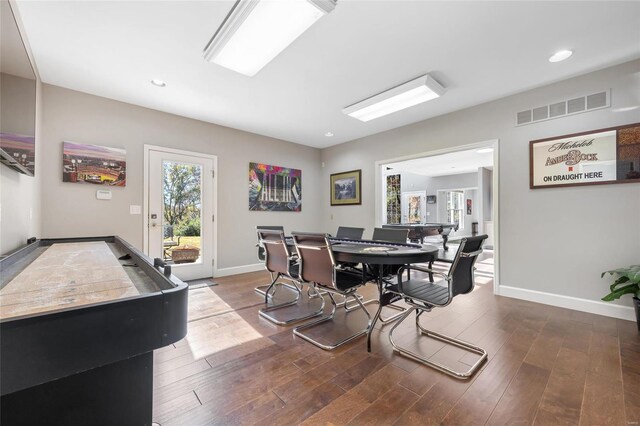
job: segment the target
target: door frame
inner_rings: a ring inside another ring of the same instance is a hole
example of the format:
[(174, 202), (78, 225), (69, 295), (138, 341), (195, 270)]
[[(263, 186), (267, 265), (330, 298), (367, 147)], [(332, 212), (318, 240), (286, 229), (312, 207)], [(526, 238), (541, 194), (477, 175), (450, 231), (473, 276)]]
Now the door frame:
[(494, 276), (493, 291), (495, 295), (500, 295), (500, 227), (499, 194), (500, 196), (499, 173), (499, 139), (491, 139), (485, 141), (418, 153), (405, 156), (376, 161), (374, 162), (375, 180), (375, 226), (381, 226), (385, 207), (382, 201), (382, 167), (389, 163), (445, 154), (460, 151), (484, 148), (493, 148), (493, 201), (492, 205), (493, 213), (494, 261)]
[(218, 185), (217, 187), (218, 177), (218, 157), (215, 155), (153, 145), (144, 144), (143, 202), (143, 251), (146, 255), (149, 249), (148, 245), (149, 231), (149, 156), (150, 151), (160, 151), (168, 153), (184, 155), (209, 159), (213, 161), (213, 187), (212, 212), (214, 219), (212, 223), (213, 227), (213, 249), (212, 253), (213, 259), (212, 272), (212, 276), (216, 276), (218, 271), (217, 251), (218, 222), (217, 205)]

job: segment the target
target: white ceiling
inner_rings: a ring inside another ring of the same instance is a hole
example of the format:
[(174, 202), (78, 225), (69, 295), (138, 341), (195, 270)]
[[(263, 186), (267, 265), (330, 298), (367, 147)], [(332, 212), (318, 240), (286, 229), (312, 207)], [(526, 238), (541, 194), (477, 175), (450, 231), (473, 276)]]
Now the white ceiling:
[[(321, 19), (254, 77), (247, 77), (205, 61), (201, 52), (232, 6), (234, 1), (44, 1), (18, 1), (20, 13), (43, 82), (315, 147), (325, 147), (458, 110), (617, 63), (640, 57), (640, 2), (589, 1), (547, 2), (491, 2), (369, 1), (339, 0), (335, 11)], [(341, 108), (428, 72), (448, 89), (442, 98), (366, 123), (342, 114)], [(576, 52), (568, 61), (552, 64), (546, 59), (559, 49), (572, 49)], [(167, 88), (157, 88), (148, 82), (154, 78), (167, 81)], [(330, 139), (324, 136), (328, 130), (336, 135)]]
[(403, 172), (432, 177), (452, 175), (475, 172), (482, 166), (493, 170), (493, 162), (494, 152), (488, 152), (478, 153), (478, 148), (473, 150), (460, 151), (439, 155), (412, 159), (386, 164), (386, 174), (394, 174)]

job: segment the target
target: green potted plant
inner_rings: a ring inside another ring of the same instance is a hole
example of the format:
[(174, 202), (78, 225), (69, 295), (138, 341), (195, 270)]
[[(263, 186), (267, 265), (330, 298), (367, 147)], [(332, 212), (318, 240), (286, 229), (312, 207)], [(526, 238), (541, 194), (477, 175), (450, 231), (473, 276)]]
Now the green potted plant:
[(601, 278), (605, 276), (608, 272), (611, 275), (617, 275), (617, 279), (610, 286), (610, 293), (602, 298), (603, 301), (612, 301), (617, 299), (626, 294), (633, 294), (634, 305), (638, 330), (640, 330), (640, 265), (634, 265), (605, 272), (601, 273)]

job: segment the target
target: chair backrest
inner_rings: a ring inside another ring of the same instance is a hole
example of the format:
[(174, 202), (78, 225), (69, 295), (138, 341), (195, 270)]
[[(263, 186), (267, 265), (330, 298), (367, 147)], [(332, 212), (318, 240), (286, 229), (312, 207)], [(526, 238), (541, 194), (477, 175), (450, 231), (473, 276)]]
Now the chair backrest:
[(264, 248), (265, 252), (265, 267), (270, 272), (289, 275), (290, 253), (286, 244), (284, 233), (282, 230), (263, 230), (265, 229), (257, 231), (259, 242)]
[(411, 226), (402, 227), (404, 226), (386, 225), (382, 225), (382, 228), (387, 229), (398, 229), (402, 230), (406, 229), (408, 232), (407, 239), (412, 242), (421, 242), (422, 240), (422, 233), (417, 231), (419, 230), (415, 227)]
[(451, 278), (452, 294), (454, 296), (471, 292), (474, 287), (474, 265), (478, 257), (482, 252), (482, 246), (488, 235), (478, 235), (480, 236), (468, 237), (462, 239), (449, 273)]
[(300, 261), (299, 272), (300, 277), (303, 281), (316, 283), (323, 286), (336, 288), (335, 281), (335, 261), (329, 240), (326, 234), (293, 232), (292, 235)]
[(173, 240), (174, 236), (174, 229), (173, 225), (165, 224), (163, 230), (163, 237), (164, 239), (169, 238)]
[(357, 240), (361, 240), (364, 232), (364, 228), (360, 228), (350, 227), (339, 226), (336, 234), (336, 238), (353, 239)]
[(383, 241), (401, 243), (406, 243), (407, 241), (409, 231), (408, 228), (395, 228), (374, 228), (372, 240), (377, 241)]
[[(267, 226), (259, 225), (255, 227), (257, 231), (264, 230), (268, 230), (283, 231), (284, 233), (284, 227), (282, 226)], [(265, 260), (265, 250), (262, 244), (259, 243), (257, 247), (258, 249), (258, 260), (262, 262), (266, 261)], [(258, 240), (260, 241), (260, 239), (258, 236)]]

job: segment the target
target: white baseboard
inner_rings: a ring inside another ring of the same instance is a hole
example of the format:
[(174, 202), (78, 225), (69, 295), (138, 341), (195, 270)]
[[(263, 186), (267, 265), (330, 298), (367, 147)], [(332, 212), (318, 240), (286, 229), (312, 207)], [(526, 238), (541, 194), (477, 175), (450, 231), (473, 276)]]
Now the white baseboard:
[(619, 304), (583, 299), (532, 290), (518, 288), (507, 286), (499, 286), (499, 295), (502, 296), (514, 298), (575, 310), (606, 316), (625, 320), (634, 321), (636, 320), (633, 307), (619, 305)]
[(220, 277), (252, 272), (261, 271), (265, 270), (263, 263), (258, 263), (256, 264), (244, 265), (235, 267), (223, 268), (217, 269), (214, 277)]

